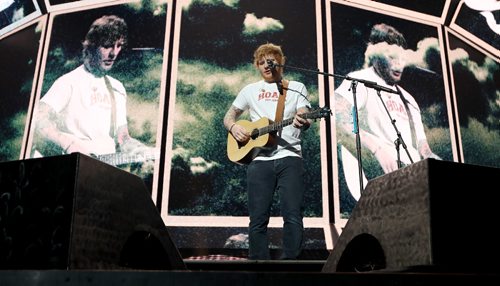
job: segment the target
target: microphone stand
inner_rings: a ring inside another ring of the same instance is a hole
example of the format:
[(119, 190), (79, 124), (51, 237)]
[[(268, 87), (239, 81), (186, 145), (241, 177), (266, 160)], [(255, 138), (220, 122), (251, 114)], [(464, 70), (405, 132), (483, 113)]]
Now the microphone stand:
[(357, 109), (358, 111), (357, 104), (356, 90), (358, 83), (359, 82), (354, 80), (352, 81), (351, 82), (351, 88), (353, 96), (353, 105), (352, 109), (353, 119), (353, 128), (352, 132), (355, 134), (356, 150), (358, 160), (358, 171), (360, 190), (360, 195), (363, 191), (363, 170), (361, 156), (361, 142), (358, 125), (359, 119)]
[[(290, 66), (273, 63), (271, 67), (272, 69), (278, 67), (286, 68), (318, 74), (351, 81), (351, 87), (353, 95), (353, 133), (355, 134), (356, 144), (356, 150), (358, 162), (359, 183), (360, 189), (360, 193), (363, 193), (363, 172), (361, 156), (361, 141), (359, 133), (358, 124), (358, 113), (356, 93), (356, 88), (358, 83), (363, 83), (366, 87), (375, 89), (380, 95), (380, 91), (384, 91), (390, 93), (398, 94), (398, 92), (389, 88), (379, 85), (375, 82), (361, 79), (354, 78), (347, 76), (322, 72), (318, 70), (313, 70)], [(400, 134), (398, 132), (398, 139), (401, 138)], [(402, 145), (405, 146), (405, 150), (407, 145)]]
[(380, 90), (377, 90), (377, 94), (389, 118), (391, 123), (394, 128), (397, 135), (397, 139), (394, 142), (397, 154), (397, 160), (398, 168), (402, 168), (402, 164), (400, 154), (400, 145), (402, 145), (411, 163), (413, 163), (413, 160), (401, 135), (401, 134), (396, 125), (396, 120), (392, 118), (392, 117), (386, 106), (386, 105), (382, 99), (381, 95)]

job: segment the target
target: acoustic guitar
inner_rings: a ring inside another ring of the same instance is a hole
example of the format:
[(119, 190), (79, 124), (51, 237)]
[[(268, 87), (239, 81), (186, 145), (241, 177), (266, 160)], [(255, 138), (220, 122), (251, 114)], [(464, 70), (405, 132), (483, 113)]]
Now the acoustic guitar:
[[(251, 134), (248, 141), (244, 142), (238, 142), (229, 132), (227, 139), (227, 154), (230, 161), (239, 164), (248, 164), (256, 157), (261, 150), (274, 146), (276, 132), (293, 123), (293, 117), (279, 122), (275, 122), (265, 117), (263, 117), (255, 122), (251, 122), (247, 120), (240, 120), (235, 123), (242, 126)], [(323, 118), (331, 115), (331, 110), (325, 106), (308, 113), (300, 114), (305, 119), (314, 119)]]

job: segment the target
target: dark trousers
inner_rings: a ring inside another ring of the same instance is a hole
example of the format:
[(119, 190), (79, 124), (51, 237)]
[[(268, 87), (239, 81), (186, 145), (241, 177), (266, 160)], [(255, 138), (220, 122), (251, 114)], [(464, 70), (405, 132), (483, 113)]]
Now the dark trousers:
[(269, 240), (267, 230), (270, 217), (270, 209), (272, 204), (273, 196), (275, 191), (279, 191), (281, 214), (284, 220), (283, 231), (283, 254), (281, 259), (296, 259), (302, 250), (303, 230), (303, 206), (304, 184), (303, 177), (304, 171), (302, 159), (297, 157), (288, 157), (270, 161), (254, 161), (249, 164), (247, 171), (247, 184), (249, 213), (250, 217), (249, 232), (249, 259), (260, 259), (258, 260), (270, 259), (269, 244)]

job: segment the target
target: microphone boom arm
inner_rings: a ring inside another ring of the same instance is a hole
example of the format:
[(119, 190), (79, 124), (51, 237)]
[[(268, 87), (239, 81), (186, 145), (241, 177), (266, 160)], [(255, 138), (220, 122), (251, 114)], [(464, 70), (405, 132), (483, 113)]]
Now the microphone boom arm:
[(372, 88), (378, 91), (384, 91), (389, 93), (398, 94), (398, 92), (397, 91), (380, 85), (375, 82), (362, 79), (355, 78), (348, 76), (341, 75), (328, 73), (319, 71), (320, 70), (313, 70), (296, 67), (285, 65), (277, 64), (270, 60), (268, 60), (268, 65), (273, 69), (277, 67), (287, 68), (296, 70), (309, 72), (333, 77), (357, 82), (362, 83), (368, 88)]
[(353, 78), (349, 76), (345, 76), (341, 75), (328, 73), (317, 70), (313, 70), (285, 65), (278, 64), (271, 60), (267, 60), (268, 66), (272, 69), (276, 69), (276, 67), (288, 68), (290, 69), (328, 76), (345, 80), (350, 80), (353, 93), (353, 104), (354, 102), (353, 111), (353, 133), (355, 133), (358, 164), (360, 193), (363, 193), (363, 171), (361, 156), (361, 141), (359, 133), (358, 124), (357, 102), (356, 99), (356, 87), (358, 83), (363, 83), (366, 87), (375, 89), (379, 93), (380, 91), (384, 91), (390, 93), (398, 94), (398, 92), (389, 88), (379, 85), (375, 82), (361, 79)]

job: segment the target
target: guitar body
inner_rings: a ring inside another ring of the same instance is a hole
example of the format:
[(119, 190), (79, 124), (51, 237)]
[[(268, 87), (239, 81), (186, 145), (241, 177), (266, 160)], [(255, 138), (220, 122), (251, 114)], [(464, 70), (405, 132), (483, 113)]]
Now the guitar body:
[[(247, 164), (251, 162), (258, 154), (262, 149), (273, 145), (274, 139), (274, 135), (269, 133), (258, 136), (253, 136), (246, 142), (239, 142), (233, 137), (231, 133), (228, 133), (227, 144), (227, 153), (229, 160), (239, 164)], [(253, 122), (246, 120), (239, 120), (237, 123), (245, 128), (248, 132), (252, 133), (256, 130), (268, 126), (272, 121), (267, 118), (263, 117), (257, 121)]]
[[(274, 122), (265, 117), (253, 122), (246, 120), (240, 120), (235, 123), (240, 125), (246, 129), (251, 134), (250, 139), (246, 142), (238, 142), (229, 131), (227, 141), (227, 154), (229, 159), (233, 162), (240, 164), (248, 164), (256, 157), (261, 150), (270, 148), (274, 146), (277, 132), (286, 126), (292, 124), (294, 118), (290, 118), (279, 122)], [(302, 118), (309, 119), (314, 119), (323, 118), (331, 115), (330, 109), (326, 107), (323, 107), (308, 113), (304, 113), (300, 115)]]

